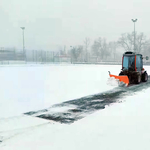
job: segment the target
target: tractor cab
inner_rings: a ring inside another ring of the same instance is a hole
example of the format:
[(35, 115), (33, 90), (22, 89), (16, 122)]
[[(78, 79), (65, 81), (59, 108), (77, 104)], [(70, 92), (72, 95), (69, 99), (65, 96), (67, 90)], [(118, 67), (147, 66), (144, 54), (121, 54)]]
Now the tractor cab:
[(142, 71), (143, 66), (142, 55), (140, 54), (136, 54), (133, 52), (126, 52), (123, 54), (122, 63), (122, 70), (125, 71), (140, 71), (138, 72)]

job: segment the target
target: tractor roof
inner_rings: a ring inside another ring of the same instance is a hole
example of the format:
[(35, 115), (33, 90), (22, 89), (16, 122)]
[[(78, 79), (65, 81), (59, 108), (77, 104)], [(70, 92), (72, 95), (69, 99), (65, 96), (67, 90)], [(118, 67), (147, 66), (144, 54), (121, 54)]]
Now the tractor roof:
[(128, 51), (124, 53), (123, 56), (130, 56), (141, 55), (142, 57), (142, 54), (140, 54), (130, 51)]

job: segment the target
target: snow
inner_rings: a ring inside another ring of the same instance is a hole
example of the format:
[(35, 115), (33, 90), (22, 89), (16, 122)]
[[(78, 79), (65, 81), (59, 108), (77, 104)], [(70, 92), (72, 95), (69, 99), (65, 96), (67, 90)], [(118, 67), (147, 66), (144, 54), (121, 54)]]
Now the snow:
[[(120, 70), (120, 66), (82, 65), (51, 65), (43, 66), (37, 65), (39, 66), (9, 67), (2, 67), (0, 73), (1, 86), (0, 111), (0, 138), (1, 142), (0, 147), (1, 150), (30, 150), (34, 149), (39, 150), (48, 150), (50, 149), (55, 150), (62, 149), (69, 150), (84, 149), (89, 150), (94, 149), (111, 150), (113, 149), (118, 150), (122, 149), (127, 150), (132, 150), (134, 149), (139, 150), (143, 149), (146, 150), (150, 149), (149, 143), (150, 137), (150, 103), (149, 98), (150, 88), (129, 95), (120, 99), (121, 103), (114, 104), (87, 116), (84, 118), (69, 125), (67, 124), (62, 124), (51, 121), (29, 116), (22, 115), (22, 113), (32, 110), (47, 108), (54, 104), (84, 96), (103, 92), (115, 88), (112, 86), (107, 85), (108, 71), (109, 69), (113, 74), (117, 74)], [(56, 112), (66, 110), (67, 106), (62, 108), (55, 108), (51, 111)], [(150, 74), (150, 66), (145, 67)]]
[[(74, 99), (85, 96), (85, 95), (89, 95), (112, 89), (112, 87), (108, 85), (105, 85), (107, 81), (108, 77), (108, 69), (113, 66), (107, 66), (109, 67), (97, 65), (94, 66), (92, 65), (36, 65), (38, 66), (32, 65), (28, 65), (27, 67), (22, 65), (22, 66), (5, 67), (1, 67), (0, 72), (0, 84), (1, 82), (0, 91), (1, 98), (0, 105), (0, 113), (0, 117), (6, 117), (15, 116), (25, 112), (41, 109), (44, 109), (54, 104), (69, 100)], [(120, 69), (119, 66), (116, 67)]]

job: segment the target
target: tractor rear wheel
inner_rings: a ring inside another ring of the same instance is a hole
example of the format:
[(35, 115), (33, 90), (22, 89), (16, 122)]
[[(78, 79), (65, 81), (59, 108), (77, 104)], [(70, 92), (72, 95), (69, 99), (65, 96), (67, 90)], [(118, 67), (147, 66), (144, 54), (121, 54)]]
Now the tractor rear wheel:
[(148, 78), (148, 75), (146, 71), (142, 74), (142, 82), (147, 82)]

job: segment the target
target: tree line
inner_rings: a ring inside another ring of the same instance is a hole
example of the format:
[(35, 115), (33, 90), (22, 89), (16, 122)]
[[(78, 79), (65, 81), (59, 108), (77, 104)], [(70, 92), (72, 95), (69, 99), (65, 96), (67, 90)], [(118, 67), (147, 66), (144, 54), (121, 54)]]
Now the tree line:
[[(136, 31), (134, 36), (134, 32), (130, 33), (125, 33), (121, 34), (121, 35), (117, 41), (113, 41), (107, 42), (106, 38), (99, 37), (93, 41), (93, 43), (92, 44), (90, 38), (86, 37), (83, 42), (83, 45), (71, 46), (70, 47), (70, 51), (69, 49), (68, 53), (71, 57), (72, 61), (76, 61), (74, 62), (80, 61), (89, 62), (89, 59), (94, 58), (98, 61), (102, 61), (107, 59), (107, 57), (112, 58), (110, 59), (115, 60), (117, 56), (118, 50), (123, 53), (123, 52), (128, 51), (133, 51), (137, 53), (141, 53), (144, 55), (149, 55), (150, 53), (150, 40), (145, 37), (144, 33), (139, 33), (139, 35)], [(62, 49), (60, 54), (64, 54), (65, 53)], [(134, 37), (135, 35), (135, 39), (134, 41)]]

